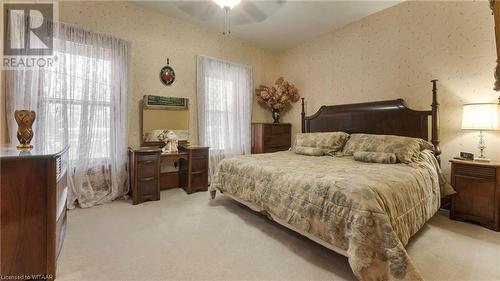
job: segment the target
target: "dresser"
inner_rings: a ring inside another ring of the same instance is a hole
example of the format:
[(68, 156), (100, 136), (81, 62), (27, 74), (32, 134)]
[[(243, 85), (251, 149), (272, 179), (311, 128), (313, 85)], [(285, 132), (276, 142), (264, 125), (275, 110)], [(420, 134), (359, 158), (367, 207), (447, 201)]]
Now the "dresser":
[(183, 188), (189, 194), (198, 191), (204, 191), (208, 190), (208, 171), (209, 151), (208, 147), (189, 145), (179, 145), (179, 152), (165, 154), (161, 153), (161, 149), (153, 146), (149, 147), (129, 148), (129, 155), (130, 191), (132, 199), (134, 205), (147, 201), (151, 201), (160, 200), (160, 191), (173, 188)]
[(457, 192), (451, 199), (451, 204), (450, 219), (475, 222), (483, 226), (496, 231), (500, 231), (500, 162), (483, 162), (459, 160), (451, 159), (451, 183)]
[(1, 205), (1, 247), (0, 274), (7, 279), (23, 277), (37, 280), (54, 279), (56, 272), (56, 262), (63, 244), (67, 224), (66, 213), (66, 204), (68, 193), (67, 177), (68, 147), (60, 148), (36, 148), (29, 152), (20, 152), (14, 147), (5, 147), (0, 149), (1, 181), (0, 187)]
[(129, 167), (130, 191), (132, 199), (134, 205), (147, 201), (151, 201), (160, 200), (160, 159), (161, 149), (153, 147), (142, 147), (138, 148), (129, 148)]
[(287, 123), (252, 123), (252, 131), (251, 150), (252, 154), (267, 153), (288, 150), (291, 146), (291, 124)]

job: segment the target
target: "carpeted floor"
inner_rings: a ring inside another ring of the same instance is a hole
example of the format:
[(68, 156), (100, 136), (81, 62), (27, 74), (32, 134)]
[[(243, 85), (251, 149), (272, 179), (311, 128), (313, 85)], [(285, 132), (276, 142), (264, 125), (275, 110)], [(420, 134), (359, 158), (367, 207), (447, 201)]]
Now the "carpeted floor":
[[(183, 190), (177, 189), (162, 192), (160, 201), (144, 203), (134, 206), (129, 202), (119, 201), (88, 209), (78, 209), (68, 212), (68, 228), (65, 242), (58, 263), (57, 280), (163, 280), (167, 279), (202, 280), (355, 280), (346, 258), (331, 251), (253, 212), (247, 208), (219, 194), (215, 201), (210, 201), (207, 192), (186, 195)], [(500, 234), (478, 226), (449, 220), (445, 214), (438, 214), (414, 237), (408, 246), (409, 252), (417, 266), (427, 280), (500, 280)]]

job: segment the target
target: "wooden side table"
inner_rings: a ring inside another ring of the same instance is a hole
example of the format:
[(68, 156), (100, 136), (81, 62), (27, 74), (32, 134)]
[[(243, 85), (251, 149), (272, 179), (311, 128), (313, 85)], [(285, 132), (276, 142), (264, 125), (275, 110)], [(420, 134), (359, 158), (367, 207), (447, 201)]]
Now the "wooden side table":
[(451, 183), (457, 192), (451, 199), (451, 207), (450, 218), (456, 220), (476, 222), (483, 226), (496, 231), (500, 231), (500, 162), (493, 161), (489, 162), (470, 161), (451, 159)]

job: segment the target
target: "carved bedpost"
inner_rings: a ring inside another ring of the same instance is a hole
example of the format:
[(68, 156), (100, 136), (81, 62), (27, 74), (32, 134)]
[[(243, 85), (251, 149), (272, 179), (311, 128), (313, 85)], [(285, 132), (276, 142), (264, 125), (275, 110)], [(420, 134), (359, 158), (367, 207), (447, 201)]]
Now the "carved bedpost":
[(302, 105), (301, 118), (301, 132), (304, 133), (305, 133), (305, 111), (304, 98), (301, 98)]
[(431, 80), (431, 81), (433, 85), (432, 92), (432, 102), (431, 106), (432, 110), (432, 124), (431, 141), (434, 146), (434, 154), (435, 156), (438, 160), (440, 163), (440, 158), (441, 150), (439, 144), (440, 144), (439, 133), (439, 103), (437, 99), (437, 79)]

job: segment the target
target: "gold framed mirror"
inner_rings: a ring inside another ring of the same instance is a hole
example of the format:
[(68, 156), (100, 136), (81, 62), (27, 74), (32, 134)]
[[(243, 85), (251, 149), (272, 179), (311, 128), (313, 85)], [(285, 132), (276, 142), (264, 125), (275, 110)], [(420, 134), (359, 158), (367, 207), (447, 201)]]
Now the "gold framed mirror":
[(189, 101), (187, 98), (159, 96), (153, 95), (144, 95), (141, 104), (141, 142), (143, 146), (163, 146), (162, 137), (170, 131), (174, 133), (180, 145), (181, 144), (187, 144), (189, 139)]

